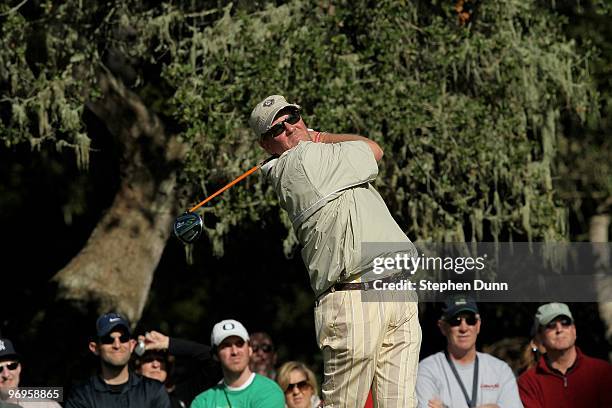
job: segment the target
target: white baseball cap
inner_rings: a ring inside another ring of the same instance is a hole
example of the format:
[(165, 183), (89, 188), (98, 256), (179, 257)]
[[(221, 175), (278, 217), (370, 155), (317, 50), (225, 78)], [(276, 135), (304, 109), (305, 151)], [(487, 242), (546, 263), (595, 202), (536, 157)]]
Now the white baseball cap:
[(212, 346), (216, 346), (220, 345), (222, 341), (231, 336), (237, 336), (241, 338), (245, 341), (249, 341), (249, 335), (245, 327), (239, 322), (235, 320), (231, 319), (227, 319), (217, 323), (213, 328), (211, 335), (211, 342)]

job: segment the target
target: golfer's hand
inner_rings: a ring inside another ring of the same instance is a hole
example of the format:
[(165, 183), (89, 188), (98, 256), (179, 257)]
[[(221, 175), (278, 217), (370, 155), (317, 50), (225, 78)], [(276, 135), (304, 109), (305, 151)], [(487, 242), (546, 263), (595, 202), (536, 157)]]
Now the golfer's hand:
[(442, 401), (436, 398), (435, 398), (428, 401), (428, 408), (449, 408), (445, 405), (444, 405)]
[(139, 340), (144, 339), (145, 343), (145, 350), (164, 350), (169, 348), (169, 337), (159, 332), (155, 331), (151, 331), (142, 336), (142, 335), (138, 337)]

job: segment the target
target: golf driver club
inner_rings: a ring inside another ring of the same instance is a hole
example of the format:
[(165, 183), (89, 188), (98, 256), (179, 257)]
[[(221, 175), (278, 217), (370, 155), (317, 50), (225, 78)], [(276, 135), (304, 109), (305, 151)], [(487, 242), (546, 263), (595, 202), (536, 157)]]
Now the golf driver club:
[(173, 226), (174, 235), (181, 241), (186, 244), (192, 243), (198, 239), (203, 230), (203, 221), (200, 215), (193, 212), (201, 207), (217, 196), (256, 171), (271, 160), (278, 156), (271, 156), (247, 171), (190, 209), (176, 219)]

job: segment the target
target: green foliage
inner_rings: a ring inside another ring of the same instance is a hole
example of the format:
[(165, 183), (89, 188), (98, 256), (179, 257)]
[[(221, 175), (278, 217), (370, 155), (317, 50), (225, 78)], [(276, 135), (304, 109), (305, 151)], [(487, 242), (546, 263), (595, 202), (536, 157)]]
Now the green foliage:
[[(582, 121), (597, 100), (587, 71), (588, 53), (578, 53), (574, 42), (566, 39), (559, 28), (564, 21), (546, 6), (534, 1), (481, 2), (466, 26), (460, 24), (451, 2), (358, 1), (314, 2), (294, 0), (282, 5), (230, 4), (220, 7), (221, 2), (160, 3), (112, 2), (92, 11), (73, 0), (59, 6), (45, 2), (41, 18), (28, 20), (13, 11), (4, 19), (0, 57), (8, 68), (0, 73), (5, 94), (3, 110), (10, 109), (10, 118), (3, 116), (0, 137), (7, 146), (28, 141), (34, 146), (49, 138), (59, 147), (75, 146), (80, 163), (87, 164), (87, 139), (80, 119), (84, 103), (96, 95), (95, 72), (103, 65), (122, 78), (178, 133), (189, 148), (181, 181), (199, 186), (204, 197), (265, 157), (246, 123), (252, 106), (269, 94), (281, 93), (301, 105), (308, 126), (332, 132), (356, 132), (377, 140), (386, 150), (377, 185), (398, 220), (412, 238), (439, 241), (527, 238), (534, 240), (554, 240), (567, 238), (567, 212), (553, 188), (561, 116), (568, 115)], [(208, 227), (206, 231), (218, 254), (222, 253), (224, 237), (243, 222), (262, 222), (261, 216), (277, 206), (269, 187), (252, 176), (204, 211)], [(28, 46), (36, 36), (46, 39), (42, 63), (27, 62)], [(111, 66), (112, 62), (132, 69), (132, 75)], [(289, 252), (296, 238), (289, 233), (285, 245)], [(185, 208), (201, 197), (185, 197)]]
[[(0, 124), (0, 139), (7, 147), (26, 142), (34, 149), (40, 149), (45, 142), (52, 142), (59, 151), (66, 146), (75, 150), (77, 164), (82, 168), (87, 167), (89, 160), (90, 142), (81, 119), (85, 102), (95, 97), (87, 87), (94, 75), (97, 56), (94, 43), (88, 43), (79, 32), (82, 25), (91, 24), (91, 11), (70, 3), (56, 5), (48, 2), (41, 5), (39, 11), (29, 20), (17, 11), (6, 5), (0, 6), (2, 17), (0, 41), (0, 82), (3, 93), (1, 100), (2, 120)], [(70, 18), (73, 24), (62, 24), (62, 19)]]
[[(577, 55), (574, 44), (558, 32), (559, 18), (531, 2), (485, 2), (470, 27), (459, 26), (451, 9), (435, 9), (429, 3), (401, 4), (397, 2), (355, 3), (335, 2), (335, 8), (313, 7), (306, 2), (294, 1), (282, 6), (248, 14), (226, 8), (222, 17), (211, 27), (200, 30), (192, 28), (193, 36), (183, 38), (178, 48), (185, 51), (166, 70), (166, 78), (177, 90), (174, 101), (179, 122), (198, 131), (190, 134), (194, 158), (206, 158), (200, 163), (191, 159), (190, 175), (203, 181), (217, 173), (205, 165), (213, 161), (220, 168), (232, 169), (261, 158), (245, 126), (251, 107), (268, 94), (282, 93), (303, 106), (307, 123), (316, 129), (362, 133), (379, 141), (387, 151), (378, 185), (394, 213), (413, 238), (441, 241), (511, 237), (513, 233), (533, 239), (555, 240), (567, 237), (566, 212), (555, 196), (552, 183), (560, 114), (569, 112), (581, 119), (592, 106), (594, 96), (586, 68), (587, 56)], [(241, 221), (244, 190), (238, 190), (223, 202), (223, 218), (231, 223)], [(255, 216), (270, 196), (257, 188), (252, 199), (260, 203), (251, 215)]]
[(557, 169), (558, 177), (555, 184), (558, 194), (567, 203), (572, 215), (578, 222), (573, 234), (576, 240), (588, 239), (589, 217), (594, 214), (610, 213), (612, 202), (612, 146), (610, 142), (610, 134), (612, 130), (612, 47), (612, 1), (581, 1), (567, 0), (555, 4), (555, 9), (567, 17), (568, 22), (563, 29), (577, 44), (579, 52), (591, 52), (593, 57), (589, 64), (589, 71), (600, 95), (598, 109), (593, 110), (585, 124), (567, 119), (563, 138), (559, 140), (558, 148), (560, 156)]

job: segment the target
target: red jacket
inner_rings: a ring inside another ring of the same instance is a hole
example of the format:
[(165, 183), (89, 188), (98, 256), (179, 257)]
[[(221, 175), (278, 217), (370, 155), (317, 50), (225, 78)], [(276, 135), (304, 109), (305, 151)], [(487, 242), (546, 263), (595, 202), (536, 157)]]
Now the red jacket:
[(520, 396), (525, 408), (580, 408), (587, 407), (612, 408), (612, 365), (604, 361), (586, 356), (576, 347), (577, 356), (574, 365), (567, 370), (565, 375), (548, 365), (544, 356), (540, 358), (538, 364), (520, 376), (518, 382)]

